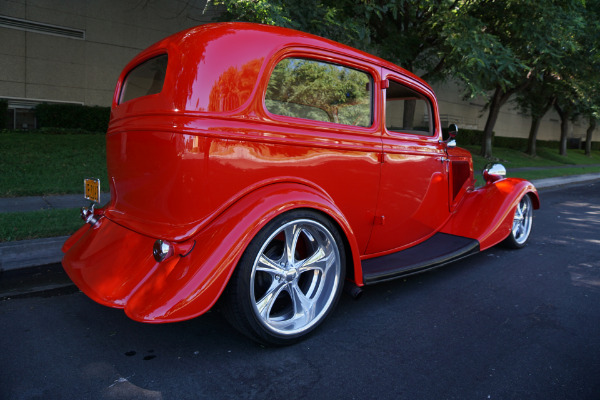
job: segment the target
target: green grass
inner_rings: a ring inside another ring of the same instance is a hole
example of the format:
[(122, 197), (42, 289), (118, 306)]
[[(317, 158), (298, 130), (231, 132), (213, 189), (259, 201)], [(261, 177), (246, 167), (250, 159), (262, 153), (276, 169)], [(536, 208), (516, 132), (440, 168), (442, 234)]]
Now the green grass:
[(600, 166), (596, 166), (594, 167), (580, 167), (564, 168), (552, 170), (539, 170), (517, 171), (513, 173), (507, 173), (508, 176), (523, 178), (529, 180), (533, 180), (556, 177), (560, 177), (565, 176), (586, 174), (591, 173), (600, 173)]
[(37, 195), (79, 193), (83, 193), (83, 177), (98, 177), (103, 182), (108, 182), (106, 166), (105, 135), (95, 134), (70, 134), (58, 135), (39, 133), (15, 132), (0, 132), (0, 197), (13, 197)]
[(79, 216), (79, 209), (62, 209), (58, 210), (43, 210), (30, 212), (0, 213), (0, 242), (21, 240), (69, 235), (73, 233), (83, 225), (83, 221)]
[[(0, 132), (0, 197), (78, 193), (83, 193), (83, 177), (98, 177), (104, 182), (108, 182), (106, 167), (105, 136), (96, 134), (62, 134), (7, 132)], [(595, 151), (592, 157), (586, 157), (582, 150), (569, 150), (566, 158), (558, 155), (557, 150), (543, 147), (538, 149), (538, 156), (533, 158), (520, 151), (502, 148), (494, 148), (494, 160), (487, 160), (479, 155), (479, 146), (463, 146), (473, 153), (475, 177), (482, 181), (480, 172), (488, 162), (500, 162), (507, 168), (508, 176), (522, 177), (529, 180), (577, 174), (600, 172), (600, 167), (589, 164), (600, 164), (600, 151)], [(82, 224), (78, 209), (48, 210), (18, 213), (0, 213), (0, 242), (47, 237), (68, 235), (76, 231)], [(567, 167), (542, 170), (513, 170), (524, 167)]]
[[(543, 147), (538, 149), (538, 156), (532, 157), (521, 151), (503, 148), (493, 148), (493, 159), (489, 160), (479, 155), (480, 146), (463, 146), (473, 154), (474, 169), (477, 173), (482, 170), (487, 163), (496, 162), (503, 164), (506, 168), (509, 176), (519, 176), (511, 173), (511, 169), (517, 168), (534, 167), (555, 167), (578, 166), (594, 164), (600, 164), (600, 152), (597, 151), (593, 152), (591, 157), (585, 156), (584, 151), (569, 149), (565, 157), (559, 155), (557, 150)], [(542, 177), (563, 176), (560, 169), (552, 169), (547, 171), (549, 175)], [(588, 172), (579, 172), (583, 174)]]

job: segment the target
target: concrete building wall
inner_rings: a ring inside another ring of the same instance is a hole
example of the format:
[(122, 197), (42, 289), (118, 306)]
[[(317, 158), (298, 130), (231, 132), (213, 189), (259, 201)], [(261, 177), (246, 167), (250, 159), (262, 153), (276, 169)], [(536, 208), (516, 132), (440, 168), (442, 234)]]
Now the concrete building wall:
[[(450, 123), (456, 123), (461, 128), (483, 130), (489, 113), (483, 110), (487, 100), (486, 98), (463, 99), (464, 88), (452, 82), (446, 82), (442, 84), (432, 85), (437, 96), (439, 104), (442, 126), (446, 126)], [(531, 117), (519, 112), (514, 102), (510, 101), (501, 108), (499, 117), (494, 129), (495, 136), (528, 138), (531, 122)], [(555, 110), (551, 109), (543, 118), (538, 133), (538, 140), (558, 141), (560, 137), (560, 118)], [(585, 139), (588, 122), (580, 119), (570, 124), (569, 139)], [(593, 135), (593, 141), (600, 141), (600, 129), (596, 128)]]
[[(210, 0), (0, 0), (0, 98), (8, 99), (14, 116), (23, 115), (22, 124), (16, 122), (17, 128), (31, 127), (31, 118), (26, 118), (26, 110), (41, 102), (64, 102), (106, 106), (110, 105), (116, 81), (124, 65), (141, 50), (164, 37), (187, 28), (212, 21), (219, 12)], [(455, 121), (462, 128), (484, 129), (487, 113), (482, 111), (486, 99), (462, 100), (463, 89), (452, 83), (434, 86), (440, 102), (440, 112), (444, 126)], [(497, 136), (527, 137), (531, 120), (508, 104), (502, 108), (495, 130)], [(556, 112), (551, 111), (544, 117), (539, 133), (540, 140), (558, 140), (560, 133), (560, 120)], [(572, 125), (571, 137), (585, 137), (586, 122)], [(594, 134), (594, 141), (600, 141), (600, 128)]]
[[(166, 36), (187, 28), (211, 21), (217, 14), (215, 7), (206, 0), (191, 1), (177, 0), (1, 0), (0, 5), (0, 98), (8, 99), (10, 108), (28, 108), (41, 101), (74, 103), (107, 106), (111, 104), (115, 83), (124, 65), (141, 50)], [(70, 30), (82, 37), (72, 37)]]

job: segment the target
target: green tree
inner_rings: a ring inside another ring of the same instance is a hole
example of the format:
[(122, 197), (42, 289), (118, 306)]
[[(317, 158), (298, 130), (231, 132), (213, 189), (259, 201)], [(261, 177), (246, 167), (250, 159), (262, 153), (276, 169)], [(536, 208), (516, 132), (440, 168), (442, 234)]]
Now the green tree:
[[(488, 113), (482, 143), (482, 156), (491, 157), (493, 133), (501, 108), (516, 94), (539, 82), (543, 85), (548, 76), (556, 76), (561, 81), (568, 80), (563, 63), (577, 51), (586, 20), (584, 0), (308, 0), (301, 2), (293, 0), (217, 0), (227, 8), (222, 19), (258, 22), (289, 27), (326, 37), (353, 46), (394, 62), (428, 80), (441, 80), (450, 74), (464, 83), (467, 97), (482, 95), (488, 98), (485, 109)], [(595, 3), (599, 0), (586, 0)]]
[(568, 134), (570, 123), (577, 118), (586, 118), (590, 120), (590, 126), (587, 134), (586, 147), (591, 152), (591, 136), (595, 128), (595, 115), (597, 115), (599, 84), (598, 78), (600, 74), (598, 50), (599, 37), (598, 0), (593, 0), (585, 2), (585, 7), (574, 8), (571, 15), (579, 15), (578, 23), (570, 34), (570, 38), (574, 45), (569, 48), (564, 48), (558, 62), (547, 69), (542, 79), (535, 80), (524, 90), (518, 96), (518, 102), (522, 110), (530, 113), (532, 117), (532, 126), (530, 131), (528, 153), (535, 156), (535, 140), (540, 119), (550, 107), (554, 107), (561, 118), (561, 124), (559, 144), (559, 154), (566, 155)]
[(600, 12), (600, 0), (588, 0), (586, 3), (586, 27), (581, 40), (582, 45), (580, 53), (582, 57), (583, 61), (580, 65), (581, 69), (581, 78), (583, 89), (583, 98), (581, 104), (582, 112), (582, 116), (588, 119), (589, 123), (586, 133), (585, 152), (586, 156), (591, 156), (592, 137), (597, 125), (597, 121), (600, 116)]
[[(471, 17), (467, 11), (478, 0), (307, 0), (300, 2), (296, 0), (252, 0), (248, 1), (228, 0), (216, 0), (217, 4), (223, 4), (226, 10), (219, 19), (229, 21), (233, 20), (262, 23), (292, 28), (322, 36), (355, 47), (393, 62), (412, 72), (417, 73), (427, 80), (445, 78), (448, 66), (448, 56), (458, 44), (460, 50), (466, 51), (472, 48), (471, 44), (477, 40), (481, 33), (470, 28)], [(466, 43), (460, 42), (466, 35), (470, 35)]]
[(578, 48), (577, 37), (584, 24), (582, 8), (584, 4), (582, 0), (509, 0), (501, 2), (483, 0), (470, 10), (474, 22), (478, 22), (477, 27), (487, 39), (487, 45), (481, 46), (479, 57), (470, 56), (463, 65), (457, 65), (455, 71), (467, 85), (468, 95), (488, 94), (487, 108), (489, 112), (485, 127), (482, 148), (482, 155), (488, 158), (492, 156), (492, 145), (493, 131), (501, 108), (514, 95), (547, 76), (552, 76), (570, 54)]
[[(300, 2), (293, 0), (254, 0), (248, 1), (226, 0), (217, 0), (217, 3), (224, 5), (227, 11), (220, 18), (226, 21), (235, 20), (264, 23), (292, 28), (322, 36), (355, 47), (393, 62), (429, 81), (445, 79), (451, 67), (449, 60), (461, 60), (472, 52), (479, 51), (478, 43), (482, 41), (481, 30), (473, 29), (469, 8), (478, 3), (478, 0), (307, 0)], [(405, 117), (412, 119), (408, 112)], [(453, 56), (456, 52), (460, 57)], [(411, 111), (410, 104), (406, 104)]]

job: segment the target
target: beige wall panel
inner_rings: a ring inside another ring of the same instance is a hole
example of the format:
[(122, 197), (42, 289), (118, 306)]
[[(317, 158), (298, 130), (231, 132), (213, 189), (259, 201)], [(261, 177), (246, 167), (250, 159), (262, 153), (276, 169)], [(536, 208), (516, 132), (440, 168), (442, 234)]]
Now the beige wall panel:
[[(65, 62), (46, 60), (30, 59), (27, 64), (26, 70), (28, 83), (27, 92), (28, 97), (34, 97), (29, 92), (29, 85), (40, 85), (61, 88), (68, 90), (72, 88), (81, 89), (85, 89), (85, 74), (81, 65)], [(79, 96), (75, 101), (82, 101)]]
[(4, 81), (0, 80), (0, 97), (4, 96), (7, 97), (11, 97), (24, 98), (26, 94), (25, 93), (25, 83), (20, 82), (8, 81)]
[(97, 65), (91, 64), (86, 65), (86, 87), (91, 90), (108, 90), (112, 91), (114, 88), (121, 70), (121, 65), (114, 64), (112, 68), (108, 68), (104, 65), (100, 64)]
[(5, 28), (0, 28), (0, 57), (3, 57), (7, 55), (12, 56), (20, 56), (24, 57), (25, 55), (26, 32), (13, 29)]
[(83, 88), (67, 87), (55, 85), (33, 84), (27, 84), (27, 98), (36, 99), (42, 99), (52, 101), (79, 102), (83, 103), (85, 96), (85, 89)]
[(88, 0), (87, 5), (87, 15), (98, 19), (117, 22), (140, 27), (151, 27), (156, 30), (169, 34), (188, 27), (201, 23), (196, 21), (210, 21), (214, 14), (210, 12), (215, 8), (210, 4), (206, 13), (202, 14), (206, 0), (196, 0), (191, 2), (187, 0), (149, 1), (127, 0)]
[(26, 0), (2, 0), (0, 3), (0, 14), (10, 16), (17, 18), (25, 18), (26, 10)]
[(188, 20), (177, 14), (186, 4), (178, 1), (166, 2), (112, 1), (105, 2), (89, 1), (88, 6), (87, 34), (90, 41), (100, 41), (104, 43), (114, 43), (120, 46), (142, 49), (171, 34), (197, 24), (197, 22)]
[[(139, 25), (138, 20), (148, 20), (148, 18), (154, 18), (151, 14), (150, 10), (151, 2), (147, 1), (127, 0), (89, 0), (86, 2), (87, 6), (86, 14), (96, 19), (108, 21), (113, 21), (117, 23), (124, 24)], [(170, 1), (167, 3), (178, 3), (178, 1)]]
[(87, 17), (86, 32), (86, 41), (93, 43), (102, 43), (129, 48), (138, 48), (135, 44), (137, 41), (137, 31), (131, 26), (119, 21), (112, 21), (104, 19), (100, 19), (94, 16)]
[(85, 95), (85, 104), (95, 106), (95, 105), (102, 106), (111, 106), (112, 98), (113, 94), (113, 90), (99, 90), (87, 89)]
[(542, 121), (538, 130), (537, 139), (546, 141), (549, 140), (557, 140), (560, 136), (560, 124), (555, 122), (546, 121)]
[(0, 82), (6, 82), (25, 83), (26, 78), (25, 73), (25, 58), (16, 56), (8, 56), (2, 55), (0, 58)]
[(518, 113), (509, 102), (503, 107), (501, 109), (498, 119), (494, 128), (495, 135), (511, 137), (527, 137), (530, 124), (530, 117)]
[(33, 21), (54, 25), (63, 26), (76, 29), (85, 29), (85, 1), (71, 0), (29, 0), (26, 12), (26, 19)]
[(86, 49), (85, 65), (86, 84), (87, 90), (110, 92), (110, 96), (102, 96), (103, 101), (99, 103), (95, 102), (89, 104), (96, 105), (109, 106), (112, 100), (112, 93), (122, 70), (125, 66), (140, 50), (134, 49), (111, 46), (106, 44), (94, 43), (88, 43)]
[(27, 57), (31, 59), (41, 60), (56, 61), (74, 64), (83, 65), (85, 60), (85, 41), (55, 36), (39, 34), (40, 33), (27, 32), (27, 46), (26, 44)]

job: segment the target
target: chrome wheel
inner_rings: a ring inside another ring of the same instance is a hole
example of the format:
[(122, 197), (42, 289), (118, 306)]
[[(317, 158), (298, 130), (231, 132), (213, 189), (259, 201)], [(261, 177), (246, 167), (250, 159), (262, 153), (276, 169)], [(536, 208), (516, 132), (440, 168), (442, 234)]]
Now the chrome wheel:
[(238, 330), (257, 341), (270, 344), (290, 344), (307, 334), (323, 321), (338, 301), (345, 278), (345, 255), (343, 241), (336, 227), (323, 215), (307, 210), (297, 210), (279, 216), (269, 223), (256, 236), (248, 247), (241, 260), (224, 295), (223, 301), (225, 316)]
[(291, 221), (277, 229), (265, 242), (256, 258), (252, 269), (250, 285), (253, 290), (251, 294), (254, 312), (262, 324), (268, 329), (278, 334), (293, 335), (308, 330), (321, 320), (332, 304), (340, 283), (341, 262), (338, 248), (335, 240), (329, 230), (316, 221), (305, 219)]
[(533, 208), (531, 199), (528, 195), (524, 195), (517, 206), (515, 211), (511, 233), (505, 242), (509, 247), (520, 248), (525, 245), (529, 238), (532, 226), (533, 218)]

